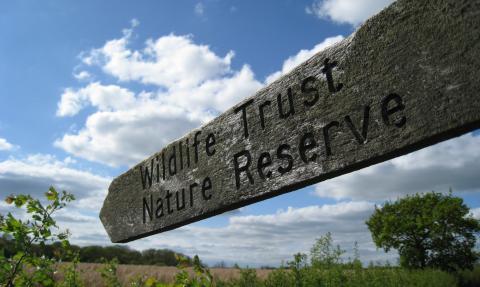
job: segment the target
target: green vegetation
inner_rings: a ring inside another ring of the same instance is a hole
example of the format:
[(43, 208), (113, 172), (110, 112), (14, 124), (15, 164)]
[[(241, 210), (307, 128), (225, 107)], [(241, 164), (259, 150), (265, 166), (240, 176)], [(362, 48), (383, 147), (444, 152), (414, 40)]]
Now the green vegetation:
[[(239, 276), (225, 281), (212, 275), (211, 271), (196, 256), (192, 259), (168, 250), (148, 250), (140, 252), (119, 246), (105, 247), (92, 246), (82, 248), (70, 245), (67, 232), (60, 232), (52, 215), (75, 198), (66, 192), (59, 193), (52, 187), (45, 195), (45, 204), (27, 195), (8, 196), (6, 202), (26, 211), (27, 219), (18, 219), (10, 213), (0, 217), (0, 231), (3, 235), (0, 247), (0, 286), (63, 286), (76, 287), (85, 286), (78, 265), (83, 260), (99, 261), (102, 255), (102, 267), (96, 269), (104, 286), (170, 287), (258, 287), (361, 286), (465, 286), (480, 286), (480, 265), (473, 266), (478, 254), (473, 251), (476, 234), (479, 230), (479, 222), (467, 216), (469, 210), (460, 199), (435, 193), (409, 196), (394, 203), (387, 202), (382, 208), (378, 208), (367, 222), (376, 244), (384, 249), (399, 248), (402, 267), (376, 266), (363, 267), (358, 252), (358, 246), (355, 242), (353, 259), (344, 260), (343, 256), (345, 252), (340, 246), (334, 246), (330, 232), (318, 238), (312, 247), (309, 255), (298, 253), (284, 266), (271, 270), (266, 277), (259, 278), (255, 269), (237, 267)], [(160, 282), (159, 278), (139, 275), (130, 279), (127, 285), (119, 279), (118, 263), (132, 263), (139, 264), (176, 265), (177, 270), (173, 283)], [(446, 264), (442, 256), (447, 256), (453, 263)], [(426, 252), (419, 256), (411, 250)], [(422, 236), (423, 241), (414, 241), (418, 236)], [(441, 245), (449, 251), (441, 250)]]
[(121, 287), (121, 284), (117, 276), (117, 270), (118, 260), (115, 259), (110, 261), (105, 261), (105, 264), (99, 271), (104, 282), (106, 287)]

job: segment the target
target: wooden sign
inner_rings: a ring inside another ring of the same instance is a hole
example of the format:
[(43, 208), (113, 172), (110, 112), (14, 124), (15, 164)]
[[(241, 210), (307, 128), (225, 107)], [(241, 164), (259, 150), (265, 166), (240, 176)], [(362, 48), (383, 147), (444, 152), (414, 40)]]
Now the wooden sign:
[(333, 47), (319, 53), (286, 75), (230, 109), (209, 123), (177, 140), (113, 180), (99, 216), (113, 242), (126, 242), (168, 230), (357, 170), (460, 135), (480, 127), (480, 16), (480, 1), (435, 0), (400, 0), (369, 20), (351, 36)]

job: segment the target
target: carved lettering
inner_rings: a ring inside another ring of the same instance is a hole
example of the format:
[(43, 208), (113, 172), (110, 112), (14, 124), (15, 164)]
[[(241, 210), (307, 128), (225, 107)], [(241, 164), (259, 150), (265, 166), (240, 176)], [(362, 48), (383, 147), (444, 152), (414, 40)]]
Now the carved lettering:
[(265, 168), (269, 167), (272, 163), (272, 159), (271, 158), (270, 153), (266, 152), (262, 153), (261, 153), (258, 159), (257, 168), (258, 173), (261, 179), (262, 178), (263, 179), (270, 178), (272, 174), (272, 171), (270, 170), (265, 173)]
[[(402, 99), (398, 94), (392, 93), (385, 97), (382, 101), (382, 106), (381, 110), (383, 120), (386, 125), (391, 125), (392, 123), (390, 117), (399, 112), (404, 110), (405, 106)], [(405, 125), (406, 121), (406, 116), (402, 115), (395, 118), (393, 122), (394, 125), (399, 128)], [(393, 102), (394, 106), (389, 108), (391, 102)]]
[(253, 99), (251, 99), (234, 109), (234, 112), (237, 113), (240, 111), (242, 111), (242, 121), (244, 132), (244, 137), (247, 138), (248, 138), (249, 134), (248, 128), (247, 113), (247, 107), (253, 103)]
[[(254, 182), (253, 178), (249, 170), (249, 168), (251, 161), (251, 155), (249, 151), (248, 150), (244, 150), (234, 155), (234, 168), (235, 176), (236, 188), (239, 189), (240, 187), (240, 177), (241, 173), (245, 173), (250, 183), (253, 184)], [(240, 161), (238, 160), (242, 157), (246, 159), (246, 163), (242, 166), (240, 166)]]

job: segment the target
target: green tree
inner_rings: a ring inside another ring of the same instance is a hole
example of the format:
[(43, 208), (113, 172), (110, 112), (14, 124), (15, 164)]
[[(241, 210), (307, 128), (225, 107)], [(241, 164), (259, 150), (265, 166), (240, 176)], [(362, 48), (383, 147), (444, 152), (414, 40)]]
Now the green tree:
[(459, 269), (471, 268), (479, 255), (473, 250), (476, 240), (475, 236), (480, 230), (480, 222), (469, 215), (469, 209), (460, 198), (452, 196), (451, 192), (446, 195), (440, 193), (430, 192), (431, 193), (410, 195), (393, 202), (386, 202), (383, 207), (377, 208), (366, 223), (372, 235), (373, 240), (377, 246), (383, 248), (386, 252), (393, 248), (398, 250), (400, 257), (400, 264), (405, 267), (412, 268), (423, 268), (427, 267), (438, 268), (448, 271), (453, 271)]

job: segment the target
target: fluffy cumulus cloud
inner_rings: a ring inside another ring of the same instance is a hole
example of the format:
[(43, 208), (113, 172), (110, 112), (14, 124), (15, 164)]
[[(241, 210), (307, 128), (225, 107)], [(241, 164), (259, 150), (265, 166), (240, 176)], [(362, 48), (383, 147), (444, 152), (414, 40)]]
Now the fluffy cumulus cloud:
[(117, 109), (109, 111), (103, 111), (99, 110), (89, 116), (84, 126), (79, 132), (65, 135), (56, 141), (55, 145), (75, 155), (89, 160), (103, 163), (113, 166), (132, 164), (141, 160), (161, 147), (204, 122), (208, 117), (196, 114), (182, 107), (164, 105), (158, 100), (147, 96), (135, 98), (135, 103), (127, 109)]
[(16, 147), (13, 144), (9, 143), (6, 139), (2, 138), (0, 138), (0, 151), (6, 151), (14, 149)]
[(468, 134), (463, 136), (429, 147), (413, 153), (339, 177), (321, 183), (316, 186), (316, 194), (322, 197), (329, 197), (339, 199), (345, 198), (358, 199), (392, 199), (409, 193), (426, 192), (433, 190), (440, 192), (446, 192), (451, 188), (456, 192), (480, 192), (480, 179), (478, 175), (480, 168), (480, 137)]
[(109, 111), (126, 109), (135, 102), (134, 94), (128, 90), (114, 85), (102, 85), (97, 82), (90, 84), (84, 88), (78, 90), (66, 89), (63, 94), (60, 102), (58, 103), (57, 116), (72, 116), (76, 114), (88, 104), (95, 107), (100, 111)]
[(328, 19), (340, 23), (347, 23), (356, 26), (363, 22), (380, 11), (387, 6), (396, 0), (315, 0), (314, 3), (306, 8), (306, 12), (309, 14), (313, 14), (320, 18)]
[[(73, 116), (86, 107), (94, 107), (94, 112), (89, 115), (82, 130), (67, 134), (56, 140), (55, 145), (74, 155), (113, 166), (133, 164), (172, 140), (181, 136), (190, 130), (208, 121), (243, 98), (252, 94), (262, 86), (248, 65), (245, 65), (238, 70), (233, 70), (230, 63), (235, 53), (229, 52), (223, 56), (218, 56), (207, 46), (194, 43), (191, 36), (166, 35), (159, 38), (146, 40), (142, 50), (133, 50), (129, 48), (134, 28), (124, 30), (121, 38), (108, 41), (103, 46), (83, 55), (83, 63), (87, 66), (98, 66), (107, 74), (117, 79), (118, 83), (111, 85), (95, 82), (79, 89), (67, 88), (61, 96), (57, 111), (57, 116)], [(124, 87), (128, 83), (147, 84), (150, 90), (136, 93)]]
[(129, 50), (131, 32), (124, 32), (124, 37), (108, 41), (102, 48), (91, 51), (89, 58), (92, 63), (100, 64), (105, 72), (123, 81), (138, 81), (145, 84), (152, 84), (169, 88), (190, 88), (195, 87), (205, 81), (219, 78), (230, 72), (230, 65), (233, 55), (233, 51), (222, 57), (217, 56), (208, 46), (194, 44), (191, 36), (179, 36), (172, 34), (155, 39), (148, 39), (143, 50)]
[(307, 60), (313, 56), (317, 53), (337, 43), (345, 38), (341, 35), (336, 36), (327, 38), (322, 42), (316, 45), (311, 49), (304, 49), (300, 50), (297, 54), (286, 59), (283, 63), (281, 70), (271, 74), (266, 79), (266, 83), (268, 84), (272, 82), (291, 71), (297, 66)]
[(221, 228), (200, 227), (193, 225), (143, 239), (130, 244), (136, 248), (145, 248), (141, 246), (156, 246), (169, 248), (191, 254), (198, 254), (205, 262), (214, 263), (223, 260), (231, 264), (235, 262), (245, 265), (270, 265), (277, 266), (283, 261), (291, 260), (294, 253), (301, 252), (308, 253), (315, 239), (330, 231), (333, 235), (334, 244), (339, 244), (348, 251), (346, 257), (353, 255), (352, 251), (355, 240), (359, 243), (361, 259), (366, 262), (380, 260), (394, 260), (397, 255), (393, 253), (385, 255), (382, 251), (377, 251), (371, 240), (370, 234), (364, 222), (374, 210), (373, 203), (362, 201), (355, 202), (342, 202), (330, 205), (314, 206), (281, 210), (274, 214), (234, 216), (230, 217), (228, 225)]

